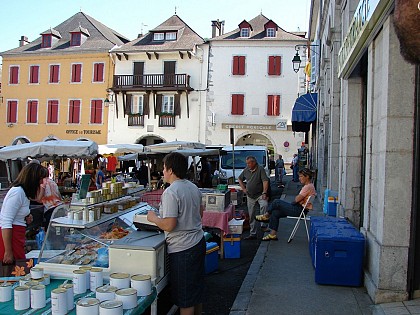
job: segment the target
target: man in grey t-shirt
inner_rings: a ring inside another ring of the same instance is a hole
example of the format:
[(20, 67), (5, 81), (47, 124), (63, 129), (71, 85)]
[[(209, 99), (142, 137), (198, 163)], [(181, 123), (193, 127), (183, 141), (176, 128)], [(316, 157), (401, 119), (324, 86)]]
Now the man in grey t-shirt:
[[(247, 196), (247, 206), (250, 219), (250, 226), (251, 228), (249, 236), (245, 238), (246, 240), (251, 239), (256, 239), (256, 235), (259, 223), (255, 221), (255, 215), (261, 213), (265, 213), (268, 205), (267, 194), (269, 186), (269, 179), (264, 168), (257, 163), (256, 158), (252, 156), (248, 156), (246, 159), (247, 166), (239, 176), (238, 179), (240, 187)], [(259, 213), (255, 213), (254, 210), (257, 202), (259, 206)]]

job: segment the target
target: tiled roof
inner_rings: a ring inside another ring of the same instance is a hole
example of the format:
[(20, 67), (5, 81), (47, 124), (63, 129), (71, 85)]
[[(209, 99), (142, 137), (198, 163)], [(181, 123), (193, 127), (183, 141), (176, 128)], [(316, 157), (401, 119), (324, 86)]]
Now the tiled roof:
[[(204, 43), (203, 39), (188, 26), (181, 18), (176, 15), (173, 15), (164, 22), (143, 36), (112, 50), (112, 52), (156, 52), (169, 51), (192, 50), (194, 45)], [(167, 41), (154, 41), (153, 38), (154, 33), (159, 32), (163, 32), (166, 31), (177, 31), (177, 40)]]
[(53, 35), (58, 38), (62, 38), (61, 34), (56, 30), (52, 28), (51, 28), (46, 31), (40, 34), (41, 35), (46, 35), (50, 34)]
[(209, 41), (224, 40), (292, 40), (297, 41), (295, 40), (301, 41), (306, 40), (301, 37), (294, 34), (286, 31), (279, 26), (276, 33), (276, 37), (266, 37), (264, 26), (270, 19), (261, 14), (251, 20), (247, 22), (252, 26), (252, 30), (250, 36), (246, 38), (240, 36), (240, 29), (238, 28), (232, 31), (216, 37), (209, 39)]
[[(62, 36), (60, 40), (50, 48), (41, 48), (41, 37), (38, 38), (26, 45), (9, 50), (1, 53), (2, 56), (9, 55), (34, 54), (58, 54), (78, 52), (108, 51), (116, 45), (119, 46), (130, 41), (126, 37), (111, 29), (83, 12), (79, 12), (74, 15), (54, 28), (54, 30), (58, 31)], [(86, 30), (90, 35), (84, 43), (80, 46), (70, 46), (71, 32), (80, 27)]]
[(90, 36), (89, 31), (85, 28), (84, 28), (80, 25), (72, 31), (69, 33), (79, 33), (79, 32), (84, 34), (88, 36)]

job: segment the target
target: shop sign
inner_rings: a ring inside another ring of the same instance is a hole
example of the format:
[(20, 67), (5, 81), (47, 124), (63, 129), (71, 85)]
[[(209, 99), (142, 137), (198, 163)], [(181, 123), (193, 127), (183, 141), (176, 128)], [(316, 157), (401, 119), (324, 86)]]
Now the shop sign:
[(229, 128), (237, 129), (241, 129), (258, 130), (262, 130), (273, 131), (277, 130), (276, 125), (254, 124), (242, 124), (226, 123), (222, 123), (222, 129), (231, 129)]
[(83, 135), (99, 135), (101, 134), (101, 130), (90, 130), (82, 129), (84, 130), (74, 129), (68, 129), (64, 131), (66, 132), (66, 134)]
[(282, 130), (282, 131), (286, 130), (287, 132), (287, 119), (279, 119), (276, 124), (276, 129), (278, 130)]
[(339, 76), (343, 71), (343, 67), (348, 64), (350, 56), (355, 52), (356, 46), (361, 44), (362, 36), (366, 28), (365, 26), (367, 25), (371, 18), (373, 13), (381, 0), (361, 0), (356, 10), (346, 36), (343, 41), (343, 43), (338, 54), (338, 58)]

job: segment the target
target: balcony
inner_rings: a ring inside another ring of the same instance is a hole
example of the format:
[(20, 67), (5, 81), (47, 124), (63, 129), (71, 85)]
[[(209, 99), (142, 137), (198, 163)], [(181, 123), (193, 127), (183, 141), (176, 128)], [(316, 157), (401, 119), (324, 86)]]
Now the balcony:
[(144, 115), (129, 115), (128, 118), (128, 126), (144, 126)]
[(159, 127), (175, 127), (175, 116), (173, 115), (163, 115), (159, 116)]
[(146, 75), (114, 75), (113, 80), (113, 88), (114, 92), (127, 91), (157, 91), (159, 90), (164, 91), (193, 90), (190, 86), (190, 76), (186, 74), (148, 74)]

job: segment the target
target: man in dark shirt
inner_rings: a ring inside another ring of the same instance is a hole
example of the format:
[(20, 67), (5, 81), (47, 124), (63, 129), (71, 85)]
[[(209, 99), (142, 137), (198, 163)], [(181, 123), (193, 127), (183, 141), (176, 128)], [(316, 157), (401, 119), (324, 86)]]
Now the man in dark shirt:
[[(267, 194), (269, 187), (269, 179), (264, 168), (257, 163), (256, 158), (252, 156), (247, 156), (246, 161), (247, 166), (238, 177), (239, 185), (247, 197), (247, 206), (250, 219), (250, 228), (251, 226), (250, 235), (244, 239), (256, 239), (256, 234), (260, 223), (255, 221), (255, 216), (261, 213), (265, 213), (268, 205)], [(256, 204), (257, 202), (259, 206), (259, 210), (257, 214), (254, 212)], [(246, 186), (244, 182), (244, 181), (246, 181)]]

